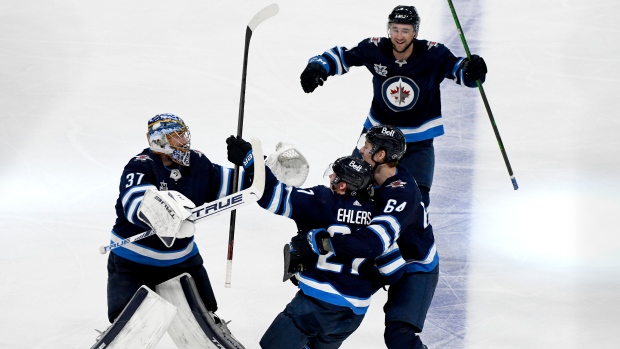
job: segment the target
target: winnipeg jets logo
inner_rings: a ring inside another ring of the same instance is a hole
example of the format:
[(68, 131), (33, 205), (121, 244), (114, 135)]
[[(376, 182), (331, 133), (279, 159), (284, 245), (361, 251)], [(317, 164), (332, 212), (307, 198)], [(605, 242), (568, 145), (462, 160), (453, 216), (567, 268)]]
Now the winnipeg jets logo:
[(404, 187), (405, 183), (406, 184), (408, 183), (400, 180), (396, 180), (385, 187), (399, 188)]
[(376, 73), (381, 76), (386, 77), (387, 75), (387, 67), (380, 64), (374, 64), (374, 68)]
[(369, 39), (369, 43), (371, 43), (378, 47), (381, 40), (381, 38), (373, 37)]
[(405, 103), (407, 98), (409, 98), (412, 91), (407, 89), (401, 84), (396, 85), (394, 89), (390, 89), (390, 95), (393, 99), (394, 103), (395, 104), (399, 106)]
[(136, 157), (135, 155), (134, 161), (139, 161), (146, 162), (148, 160), (152, 161), (152, 159), (147, 155), (137, 155)]
[(410, 78), (403, 76), (397, 76), (386, 79), (382, 86), (382, 93), (385, 104), (394, 111), (399, 112), (411, 109), (414, 106), (418, 99), (420, 90), (416, 83)]
[(168, 189), (167, 183), (163, 181), (161, 182), (160, 183), (159, 191), (167, 191)]
[(171, 178), (176, 181), (177, 181), (182, 177), (181, 173), (179, 169), (173, 169), (172, 171), (171, 169), (170, 178)]
[(427, 44), (428, 48), (426, 49), (429, 50), (434, 47), (437, 47), (438, 43), (437, 45), (437, 42), (429, 41)]

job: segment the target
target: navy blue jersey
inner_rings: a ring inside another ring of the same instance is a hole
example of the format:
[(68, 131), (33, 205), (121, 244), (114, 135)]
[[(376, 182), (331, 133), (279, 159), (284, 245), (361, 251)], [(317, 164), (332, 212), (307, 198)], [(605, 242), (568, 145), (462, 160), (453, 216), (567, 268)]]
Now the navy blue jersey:
[[(147, 189), (163, 190), (175, 190), (183, 194), (191, 200), (198, 206), (229, 194), (232, 186), (232, 169), (222, 167), (213, 163), (201, 152), (192, 150), (190, 156), (190, 166), (180, 166), (174, 165), (177, 169), (165, 167), (159, 156), (153, 153), (147, 148), (130, 160), (125, 167), (120, 180), (119, 195), (116, 205), (117, 218), (112, 231), (111, 243), (117, 242), (150, 229), (149, 227), (137, 218), (137, 210)], [(122, 257), (138, 263), (156, 266), (170, 266), (184, 261), (199, 253), (193, 238), (177, 238), (171, 247), (167, 248), (156, 234), (113, 250), (112, 252)]]
[(457, 57), (446, 47), (439, 43), (423, 40), (413, 39), (413, 51), (406, 61), (397, 61), (393, 54), (390, 38), (367, 38), (352, 48), (337, 46), (320, 55), (327, 61), (328, 76), (341, 75), (347, 73), (352, 66), (365, 66), (373, 76), (373, 98), (369, 114), (364, 125), (365, 129), (381, 124), (387, 124), (399, 127), (405, 135), (407, 142), (421, 141), (439, 136), (444, 133), (441, 109), (440, 92), (440, 83), (445, 79), (452, 79), (458, 84), (470, 87), (477, 87), (476, 82), (465, 77), (461, 67), (462, 57)]
[(357, 314), (365, 314), (370, 303), (370, 297), (376, 289), (368, 277), (360, 274), (360, 269), (372, 268), (375, 263), (374, 259), (385, 252), (386, 256), (378, 267), (389, 273), (397, 269), (399, 259), (404, 266), (404, 262), (398, 253), (389, 247), (389, 241), (383, 241), (375, 235), (367, 239), (358, 237), (357, 232), (360, 228), (370, 224), (372, 220), (372, 213), (375, 209), (374, 202), (368, 198), (355, 197), (334, 193), (330, 188), (323, 186), (304, 188), (289, 187), (279, 181), (267, 167), (266, 169), (266, 184), (263, 196), (258, 202), (260, 206), (271, 212), (294, 220), (300, 229), (324, 228), (333, 236), (345, 235), (355, 237), (357, 249), (364, 252), (357, 255), (335, 254), (331, 252), (320, 256), (315, 267), (307, 269), (297, 274), (300, 289), (307, 295), (332, 304), (350, 308)]
[[(406, 272), (430, 272), (437, 266), (439, 259), (436, 248), (431, 224), (429, 223), (427, 210), (424, 205), (419, 189), (415, 180), (404, 167), (398, 166), (395, 175), (389, 178), (380, 186), (375, 188), (374, 199), (378, 209), (369, 226), (359, 229), (356, 235), (361, 237), (366, 236), (378, 236), (383, 243), (390, 244), (396, 241), (401, 253), (407, 264)], [(362, 252), (356, 250), (355, 237), (339, 236), (331, 239), (334, 251), (338, 254), (358, 254)]]

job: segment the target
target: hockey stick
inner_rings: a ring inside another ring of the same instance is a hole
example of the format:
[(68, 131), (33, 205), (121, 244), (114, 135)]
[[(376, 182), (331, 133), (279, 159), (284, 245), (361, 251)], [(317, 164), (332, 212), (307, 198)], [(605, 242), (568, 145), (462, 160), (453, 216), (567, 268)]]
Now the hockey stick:
[[(502, 141), (492, 113), (490, 107), (489, 103), (480, 80), (476, 80), (476, 83), (479, 90), (485, 107), (488, 115), (505, 163), (511, 180), (513, 185), (514, 190), (518, 190), (518, 185), (510, 164), (509, 160)], [(451, 0), (447, 0), (450, 8), (458, 31), (463, 45), (466, 52), (467, 58), (471, 60), (471, 54), (462, 29), (452, 2)]]
[[(238, 138), (242, 138), (245, 98), (246, 81), (247, 71), (249, 46), (251, 37), (256, 27), (261, 23), (267, 19), (274, 16), (278, 13), (279, 9), (278, 5), (274, 3), (264, 8), (255, 15), (250, 21), (246, 29), (242, 75), (239, 110), (237, 133)], [(236, 218), (236, 212), (234, 209), (231, 213), (228, 244), (226, 274), (225, 287), (230, 289), (231, 285), (232, 262), (234, 242), (234, 238)], [(234, 169), (233, 184), (233, 191), (237, 190), (239, 178), (239, 166), (235, 165)], [(254, 165), (256, 170), (257, 164)]]
[[(264, 159), (260, 140), (252, 138), (251, 142), (255, 158), (254, 166), (255, 170), (252, 185), (248, 188), (241, 191), (204, 204), (191, 210), (192, 215), (186, 219), (195, 223), (217, 215), (258, 201), (262, 196), (264, 190), (265, 180), (265, 170)], [(113, 243), (107, 246), (102, 246), (98, 249), (102, 255), (114, 249), (142, 239), (155, 234), (154, 230), (150, 230)]]

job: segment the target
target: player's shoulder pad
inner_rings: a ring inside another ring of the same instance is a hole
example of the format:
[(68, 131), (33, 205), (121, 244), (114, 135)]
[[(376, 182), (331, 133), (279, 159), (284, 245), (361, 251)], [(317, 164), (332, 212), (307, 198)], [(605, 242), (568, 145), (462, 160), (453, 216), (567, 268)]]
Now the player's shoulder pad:
[(418, 40), (421, 41), (426, 46), (428, 50), (435, 49), (439, 49), (446, 46), (440, 43), (435, 41), (425, 40)]
[(133, 171), (137, 169), (143, 169), (152, 166), (155, 162), (157, 155), (150, 152), (148, 148), (146, 148), (140, 153), (135, 155), (128, 160), (125, 166), (125, 171), (129, 170)]
[(154, 154), (146, 152), (142, 152), (134, 156), (130, 161), (131, 162), (145, 162), (143, 163), (149, 162), (153, 162), (153, 158)]
[(206, 157), (203, 152), (199, 151), (200, 150), (191, 149), (191, 152), (195, 154), (199, 157), (203, 157), (204, 156)]
[(405, 181), (401, 179), (397, 179), (388, 183), (385, 187), (388, 188), (392, 188), (397, 189), (402, 188), (406, 188), (406, 186), (412, 184), (407, 181)]
[(370, 46), (379, 47), (382, 41), (387, 38), (381, 37), (371, 37), (369, 38), (368, 38), (359, 43), (358, 46)]
[(448, 50), (446, 46), (440, 43), (435, 41), (421, 40), (421, 41), (424, 45), (426, 47), (426, 51), (431, 52), (429, 53), (441, 54), (446, 51)]

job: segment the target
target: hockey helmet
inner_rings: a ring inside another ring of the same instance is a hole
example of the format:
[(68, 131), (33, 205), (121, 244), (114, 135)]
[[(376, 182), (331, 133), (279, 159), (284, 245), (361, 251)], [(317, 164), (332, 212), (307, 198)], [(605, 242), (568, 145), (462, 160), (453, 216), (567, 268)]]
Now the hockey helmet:
[(413, 25), (414, 31), (416, 33), (418, 32), (420, 23), (420, 18), (416, 9), (414, 6), (410, 6), (398, 5), (393, 10), (388, 17), (388, 27), (390, 23), (405, 24), (409, 24)]
[(373, 155), (380, 150), (385, 150), (387, 162), (391, 162), (399, 160), (402, 157), (406, 150), (406, 145), (405, 136), (399, 128), (389, 125), (378, 125), (370, 128), (365, 135), (364, 140), (369, 142), (372, 146), (372, 148), (369, 153)]
[(333, 172), (334, 176), (330, 184), (334, 185), (343, 182), (347, 183), (347, 187), (346, 194), (353, 196), (360, 196), (365, 194), (369, 194), (372, 189), (373, 171), (372, 166), (361, 158), (350, 156), (345, 156), (338, 159), (331, 164), (326, 172), (326, 176)]
[(176, 163), (185, 166), (189, 166), (190, 162), (190, 145), (191, 137), (189, 129), (181, 118), (172, 114), (164, 113), (166, 114), (160, 114), (148, 120), (148, 126), (147, 137), (151, 151), (155, 153), (166, 154)]

